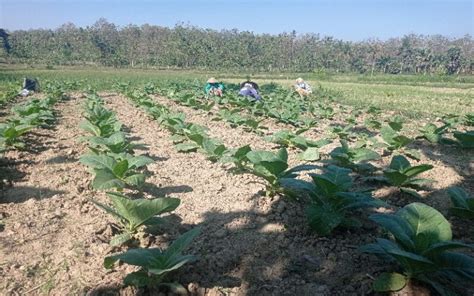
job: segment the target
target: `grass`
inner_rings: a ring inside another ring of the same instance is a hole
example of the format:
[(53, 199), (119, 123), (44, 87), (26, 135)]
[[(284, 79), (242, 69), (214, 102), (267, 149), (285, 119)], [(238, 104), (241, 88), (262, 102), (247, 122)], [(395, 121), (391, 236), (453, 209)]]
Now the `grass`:
[(429, 116), (427, 117), (439, 116), (446, 113), (459, 114), (474, 112), (474, 88), (465, 88), (436, 87), (407, 85), (387, 84), (372, 84), (329, 82), (319, 82), (323, 87), (338, 91), (341, 93), (340, 101), (347, 104), (362, 107), (373, 105), (385, 109), (397, 111), (408, 117)]
[[(461, 114), (474, 112), (474, 76), (384, 75), (342, 75), (307, 73), (263, 73), (250, 76), (259, 83), (276, 82), (289, 87), (293, 84), (295, 78), (300, 76), (307, 79), (314, 87), (320, 86), (334, 91), (339, 94), (337, 100), (344, 104), (362, 107), (373, 105), (386, 110), (398, 111), (403, 115), (413, 118), (421, 116), (432, 118), (446, 113)], [(38, 77), (40, 81), (51, 80), (59, 80), (80, 81), (82, 85), (89, 85), (98, 90), (110, 90), (115, 82), (130, 82), (134, 85), (140, 86), (158, 80), (169, 80), (196, 79), (203, 82), (210, 76), (214, 76), (228, 82), (239, 82), (245, 79), (248, 73), (224, 73), (194, 70), (195, 71), (143, 69), (84, 68), (65, 68), (48, 70), (43, 68), (29, 68), (17, 66), (2, 66), (0, 74), (0, 98), (9, 83), (16, 83), (20, 89), (22, 78), (26, 76)]]

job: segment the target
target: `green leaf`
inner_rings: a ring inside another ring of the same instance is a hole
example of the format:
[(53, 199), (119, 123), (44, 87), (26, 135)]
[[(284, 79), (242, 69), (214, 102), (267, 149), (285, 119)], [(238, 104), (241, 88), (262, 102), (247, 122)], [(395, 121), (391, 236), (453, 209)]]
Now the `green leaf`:
[(423, 165), (414, 166), (404, 169), (403, 172), (406, 176), (411, 177), (415, 176), (424, 172), (432, 169), (434, 167), (431, 165), (425, 164), (421, 164)]
[(386, 214), (374, 214), (368, 217), (373, 221), (380, 225), (392, 234), (397, 242), (401, 244), (405, 248), (410, 250), (415, 248), (414, 235), (414, 231), (411, 226), (408, 222), (398, 215)]
[(377, 277), (373, 284), (373, 289), (377, 292), (381, 292), (398, 291), (402, 289), (406, 286), (407, 282), (407, 278), (403, 275), (398, 273), (382, 273), (381, 275)]
[(461, 147), (464, 148), (474, 148), (474, 131), (468, 131), (464, 133), (456, 131), (456, 132), (453, 133), (453, 136), (458, 140)]
[(147, 272), (141, 270), (141, 271), (129, 273), (124, 279), (123, 281), (126, 286), (144, 287), (149, 286), (152, 281), (153, 280), (149, 277)]
[(356, 149), (352, 149), (353, 156), (352, 157), (353, 161), (356, 162), (366, 161), (371, 160), (375, 160), (380, 159), (380, 155), (376, 152), (367, 148), (354, 148)]
[(178, 152), (192, 152), (196, 151), (199, 147), (200, 146), (193, 142), (189, 142), (185, 143), (181, 143), (176, 145), (175, 146)]
[(113, 171), (114, 175), (119, 176), (117, 177), (123, 178), (124, 175), (127, 171), (129, 167), (128, 162), (127, 160), (120, 160), (115, 166), (114, 164)]
[(96, 189), (102, 190), (114, 188), (118, 188), (120, 189), (125, 187), (125, 183), (117, 178), (113, 173), (113, 172), (108, 169), (104, 168), (105, 169), (94, 169), (95, 175), (95, 177), (92, 183), (93, 188)]
[(464, 208), (468, 208), (468, 205), (467, 200), (471, 199), (468, 195), (468, 193), (460, 187), (456, 186), (453, 186), (447, 190), (447, 192), (451, 198), (451, 200), (454, 206)]
[(277, 151), (276, 156), (282, 161), (286, 163), (288, 160), (288, 153), (286, 149), (284, 148), (282, 148)]
[(467, 244), (462, 242), (452, 241), (444, 241), (436, 243), (433, 244), (427, 249), (422, 252), (422, 255), (430, 258), (431, 257), (436, 257), (441, 253), (445, 251), (454, 249), (465, 248), (474, 249), (474, 244)]
[(145, 175), (143, 174), (135, 174), (125, 178), (124, 180), (128, 185), (133, 186), (139, 188), (145, 183)]
[(129, 224), (128, 228), (132, 231), (154, 216), (175, 210), (180, 203), (180, 200), (175, 198), (166, 198), (144, 199), (139, 199), (131, 200), (122, 194), (109, 192), (107, 195), (112, 201), (117, 212), (127, 220)]
[(141, 155), (139, 156), (135, 156), (131, 158), (127, 159), (129, 163), (129, 167), (137, 169), (145, 166), (154, 162), (153, 159), (150, 158), (146, 156)]
[(101, 136), (101, 132), (100, 128), (88, 121), (84, 121), (79, 124), (79, 126), (80, 128), (87, 132), (88, 132), (94, 136)]
[(80, 162), (83, 164), (96, 169), (106, 168), (112, 171), (115, 164), (115, 162), (113, 158), (105, 155), (85, 154), (80, 157)]
[(403, 171), (411, 166), (410, 165), (409, 161), (406, 158), (401, 155), (397, 155), (393, 157), (389, 166), (392, 169), (398, 171)]
[(423, 203), (411, 203), (397, 212), (398, 215), (410, 224), (415, 238), (415, 248), (420, 251), (428, 248), (432, 245), (440, 242), (452, 240), (452, 234), (450, 224), (444, 217), (443, 215), (433, 208)]
[(422, 199), (423, 198), (416, 190), (404, 187), (400, 187), (400, 191), (407, 194), (419, 199)]
[(320, 159), (318, 148), (314, 147), (310, 147), (303, 152), (299, 154), (298, 155), (298, 159), (305, 161), (315, 161)]
[(108, 269), (112, 268), (115, 262), (119, 260), (131, 265), (139, 266), (143, 267), (147, 267), (156, 262), (156, 257), (162, 256), (162, 251), (157, 248), (152, 248), (146, 249), (139, 248), (135, 249), (130, 249), (126, 252), (121, 254), (105, 257), (104, 262), (104, 267)]
[(306, 212), (310, 227), (314, 230), (319, 234), (323, 236), (329, 235), (332, 231), (335, 228), (342, 223), (344, 217), (341, 213), (336, 211), (329, 206), (325, 205), (320, 205), (313, 203), (307, 208)]
[(119, 246), (127, 242), (132, 239), (132, 237), (129, 233), (125, 232), (127, 233), (122, 233), (114, 236), (110, 241), (110, 245), (115, 246)]

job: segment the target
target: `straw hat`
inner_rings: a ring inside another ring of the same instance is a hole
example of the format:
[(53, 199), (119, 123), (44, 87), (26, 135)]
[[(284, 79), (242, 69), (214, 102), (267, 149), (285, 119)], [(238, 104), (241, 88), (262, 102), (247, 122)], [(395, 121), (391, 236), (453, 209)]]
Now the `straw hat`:
[(301, 77), (296, 79), (296, 83), (303, 83), (304, 81)]
[(207, 83), (218, 83), (218, 81), (213, 77), (212, 77), (208, 79)]

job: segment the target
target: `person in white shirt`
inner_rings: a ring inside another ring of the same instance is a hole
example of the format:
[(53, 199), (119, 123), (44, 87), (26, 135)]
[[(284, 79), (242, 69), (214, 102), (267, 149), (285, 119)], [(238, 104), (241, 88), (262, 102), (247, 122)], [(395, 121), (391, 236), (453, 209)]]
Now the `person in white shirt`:
[(312, 91), (311, 86), (307, 83), (301, 78), (299, 78), (296, 80), (296, 84), (294, 85), (296, 92), (298, 92), (303, 98), (303, 96), (307, 96), (312, 93)]

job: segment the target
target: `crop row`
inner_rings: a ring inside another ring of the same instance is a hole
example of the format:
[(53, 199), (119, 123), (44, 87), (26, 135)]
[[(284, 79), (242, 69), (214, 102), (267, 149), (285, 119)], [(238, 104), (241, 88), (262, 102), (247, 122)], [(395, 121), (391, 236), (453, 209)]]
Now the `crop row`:
[[(232, 150), (208, 136), (204, 127), (185, 121), (184, 113), (175, 113), (152, 100), (145, 91), (135, 90), (124, 92), (127, 96), (173, 134), (172, 138), (180, 152), (200, 151), (206, 154), (211, 161), (233, 162), (235, 170), (253, 174), (266, 181), (266, 191), (268, 195), (279, 194), (286, 195), (305, 203), (309, 224), (319, 235), (328, 235), (337, 227), (356, 227), (360, 225), (356, 210), (366, 208), (393, 208), (385, 202), (373, 198), (371, 190), (355, 190), (353, 174), (363, 174), (361, 180), (388, 184), (398, 188), (403, 192), (418, 196), (414, 189), (432, 181), (417, 177), (423, 172), (432, 169), (431, 165), (424, 164), (413, 166), (401, 153), (417, 158), (416, 153), (405, 148), (413, 139), (401, 134), (403, 122), (398, 116), (394, 118), (381, 128), (381, 137), (384, 142), (371, 144), (381, 144), (389, 153), (393, 153), (390, 165), (378, 175), (374, 174), (380, 170), (366, 161), (381, 158), (378, 153), (368, 148), (359, 138), (353, 146), (348, 144), (355, 139), (346, 133), (340, 132), (341, 146), (334, 149), (330, 154), (330, 162), (320, 174), (308, 173), (311, 182), (299, 178), (300, 174), (316, 168), (309, 163), (289, 168), (287, 150), (283, 147), (276, 152), (268, 151), (253, 151), (248, 144)], [(412, 203), (399, 210), (394, 214), (373, 214), (369, 217), (391, 234), (390, 239), (379, 238), (376, 243), (361, 247), (362, 251), (371, 253), (394, 260), (402, 267), (404, 273), (384, 273), (373, 283), (376, 291), (399, 290), (412, 278), (425, 282), (442, 294), (447, 294), (449, 289), (460, 279), (474, 280), (474, 259), (464, 254), (447, 251), (456, 248), (474, 248), (474, 245), (453, 241), (450, 224), (440, 212), (422, 203)], [(473, 201), (463, 189), (454, 187), (449, 190), (454, 205), (451, 212), (465, 218), (472, 218), (473, 209)], [(460, 147), (471, 148), (469, 138), (472, 132), (460, 132), (454, 134)], [(291, 134), (286, 138), (279, 134), (279, 143), (288, 145), (293, 138), (295, 146), (310, 142)], [(464, 139), (460, 134), (467, 135), (467, 143)], [(192, 97), (187, 96), (188, 103)]]
[(0, 152), (10, 149), (25, 149), (24, 136), (33, 129), (38, 127), (47, 128), (51, 126), (55, 121), (55, 117), (53, 107), (57, 102), (59, 100), (65, 98), (63, 89), (58, 85), (52, 85), (46, 89), (47, 96), (43, 99), (31, 99), (26, 102), (18, 104), (12, 107), (12, 115), (7, 119), (5, 123), (0, 124)]
[[(134, 150), (141, 145), (130, 141), (115, 113), (104, 107), (103, 100), (93, 92), (88, 94), (84, 112), (85, 120), (79, 125), (88, 135), (80, 139), (87, 142), (90, 151), (80, 157), (80, 162), (89, 167), (91, 172), (94, 176), (92, 187), (98, 190), (116, 190), (105, 193), (110, 201), (107, 205), (96, 200), (91, 200), (94, 204), (117, 220), (119, 232), (109, 241), (112, 246), (119, 247), (124, 245), (131, 246), (136, 242), (136, 234), (145, 227), (159, 226), (164, 222), (160, 215), (173, 211), (180, 205), (180, 200), (176, 198), (160, 197), (149, 199), (144, 198), (134, 199), (130, 196), (125, 194), (125, 190), (141, 191), (146, 179), (145, 169), (147, 165), (153, 162), (151, 158), (141, 155), (136, 155)], [(138, 271), (130, 273), (124, 278), (124, 284), (152, 289), (165, 286), (172, 291), (182, 289), (178, 284), (169, 281), (169, 273), (194, 260), (194, 256), (181, 254), (199, 233), (198, 227), (183, 234), (172, 243), (164, 250), (157, 248), (130, 248), (124, 252), (109, 256), (104, 259), (104, 266), (111, 269), (117, 261), (141, 267)]]

